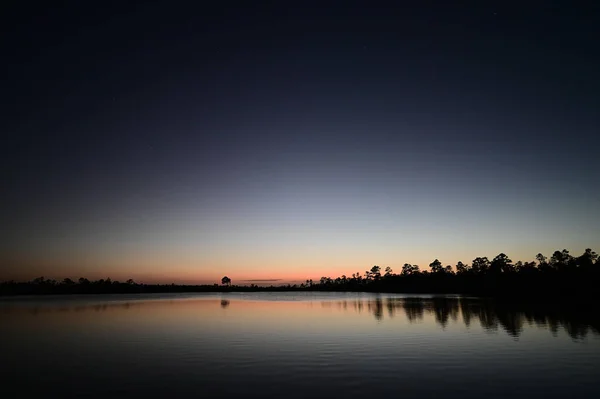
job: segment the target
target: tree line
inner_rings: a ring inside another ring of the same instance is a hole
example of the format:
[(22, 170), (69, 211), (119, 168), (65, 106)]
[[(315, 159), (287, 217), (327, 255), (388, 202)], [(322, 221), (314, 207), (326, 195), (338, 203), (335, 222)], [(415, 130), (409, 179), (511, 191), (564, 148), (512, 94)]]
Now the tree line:
[(260, 291), (310, 290), (321, 291), (356, 291), (422, 293), (445, 293), (468, 294), (483, 296), (521, 296), (525, 295), (592, 297), (600, 282), (600, 260), (596, 252), (586, 248), (583, 254), (574, 257), (567, 249), (555, 251), (549, 258), (539, 253), (531, 262), (514, 262), (502, 252), (490, 260), (486, 257), (477, 257), (467, 264), (460, 261), (454, 266), (444, 265), (437, 259), (430, 263), (427, 269), (421, 269), (419, 265), (404, 264), (398, 274), (390, 267), (374, 266), (362, 273), (356, 272), (349, 277), (345, 275), (334, 278), (325, 275), (317, 281), (309, 279), (300, 284), (263, 287), (253, 284), (249, 286), (233, 285), (231, 279), (226, 276), (221, 279), (221, 284), (206, 285), (140, 284), (130, 279), (125, 282), (114, 281), (109, 278), (92, 281), (82, 277), (76, 281), (66, 278), (61, 281), (40, 277), (28, 282), (16, 282), (12, 281), (0, 283), (0, 295), (39, 294), (55, 294), (185, 292)]
[(538, 253), (533, 261), (526, 262), (520, 261), (514, 262), (503, 252), (491, 259), (484, 257), (477, 257), (467, 264), (460, 261), (454, 266), (443, 265), (437, 258), (428, 265), (428, 269), (422, 270), (419, 265), (404, 264), (399, 273), (395, 273), (391, 267), (382, 268), (376, 265), (362, 274), (358, 272), (349, 277), (344, 275), (334, 278), (324, 276), (317, 282), (308, 279), (302, 286), (317, 290), (330, 290), (420, 293), (449, 293), (497, 296), (533, 295), (556, 296), (591, 296), (600, 282), (600, 261), (597, 253), (588, 248), (580, 256), (574, 256), (566, 249), (555, 251), (550, 258)]

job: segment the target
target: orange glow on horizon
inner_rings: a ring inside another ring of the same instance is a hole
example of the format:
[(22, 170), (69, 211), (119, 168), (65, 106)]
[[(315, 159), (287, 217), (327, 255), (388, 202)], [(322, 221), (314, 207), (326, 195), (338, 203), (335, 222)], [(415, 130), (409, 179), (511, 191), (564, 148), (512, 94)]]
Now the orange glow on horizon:
[[(41, 276), (59, 281), (67, 277), (76, 280), (83, 277), (93, 280), (111, 278), (112, 280), (125, 281), (131, 278), (137, 282), (152, 284), (220, 284), (222, 276), (228, 276), (234, 285), (262, 285), (300, 284), (311, 278), (315, 283), (322, 277), (330, 277), (334, 279), (343, 275), (351, 277), (354, 272), (362, 275), (374, 265), (379, 265), (383, 271), (389, 265), (396, 274), (400, 272), (404, 263), (418, 264), (422, 270), (428, 270), (428, 264), (437, 257), (445, 265), (455, 266), (458, 260), (468, 263), (477, 256), (487, 256), (491, 259), (496, 250), (480, 251), (464, 251), (467, 256), (458, 256), (457, 251), (452, 251), (445, 256), (426, 256), (424, 250), (419, 249), (412, 257), (395, 250), (377, 257), (374, 251), (359, 253), (325, 253), (319, 258), (312, 256), (300, 256), (296, 258), (285, 256), (280, 258), (272, 253), (262, 256), (249, 257), (243, 262), (244, 257), (237, 254), (231, 257), (177, 256), (170, 252), (153, 258), (139, 254), (116, 254), (112, 257), (95, 258), (92, 253), (88, 256), (63, 256), (52, 259), (40, 259), (34, 254), (14, 254), (4, 259), (0, 267), (4, 272), (0, 276), (0, 280), (28, 281)], [(509, 254), (512, 260), (533, 260), (533, 256), (518, 256)], [(522, 254), (540, 252), (536, 251), (522, 250)], [(551, 251), (547, 250), (541, 252), (550, 255)]]

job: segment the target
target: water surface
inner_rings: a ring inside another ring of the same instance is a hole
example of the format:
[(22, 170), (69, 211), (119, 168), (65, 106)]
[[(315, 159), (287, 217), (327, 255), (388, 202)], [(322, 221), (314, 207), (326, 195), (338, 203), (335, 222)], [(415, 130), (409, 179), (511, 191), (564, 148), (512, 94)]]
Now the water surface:
[(515, 398), (547, 397), (600, 398), (600, 339), (594, 315), (573, 309), (560, 311), (550, 307), (518, 307), (491, 303), (473, 298), (385, 295), (350, 293), (231, 293), (225, 294), (102, 296), (0, 299), (0, 337), (3, 368), (2, 391), (13, 397), (48, 395), (52, 397), (230, 397), (293, 398), (310, 397), (363, 398), (368, 395), (376, 397)]

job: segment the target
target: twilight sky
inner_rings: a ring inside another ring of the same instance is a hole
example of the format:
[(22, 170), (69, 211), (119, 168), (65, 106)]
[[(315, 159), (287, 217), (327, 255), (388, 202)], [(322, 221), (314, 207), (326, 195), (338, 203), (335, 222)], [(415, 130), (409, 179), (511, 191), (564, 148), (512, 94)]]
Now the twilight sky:
[(514, 260), (531, 260), (537, 254), (565, 248), (578, 255), (587, 247), (600, 250), (600, 51), (600, 5), (576, 8), (572, 2), (535, 2), (508, 7), (504, 2), (475, 2), (454, 7), (445, 2), (417, 2), (410, 6), (375, 6), (373, 2), (319, 2), (318, 8), (296, 1), (275, 2), (280, 6), (230, 2), (228, 7), (178, 6), (172, 1), (134, 4), (74, 2), (61, 8), (17, 2), (2, 6), (2, 137), (0, 219), (0, 280), (50, 277), (134, 279), (145, 282), (215, 282), (226, 273), (236, 284), (251, 279), (300, 280), (361, 272), (376, 264), (399, 270), (404, 262), (426, 267), (436, 257), (446, 265), (505, 252)]

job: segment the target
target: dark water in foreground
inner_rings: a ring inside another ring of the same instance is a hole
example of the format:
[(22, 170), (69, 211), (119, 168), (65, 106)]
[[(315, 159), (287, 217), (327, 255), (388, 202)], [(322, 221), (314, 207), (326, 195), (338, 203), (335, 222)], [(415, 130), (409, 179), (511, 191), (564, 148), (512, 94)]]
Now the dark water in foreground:
[(575, 311), (560, 312), (532, 307), (525, 309), (489, 305), (477, 299), (406, 297), (401, 295), (281, 293), (117, 296), (41, 299), (37, 298), (0, 300), (0, 347), (2, 369), (0, 390), (6, 398), (44, 396), (55, 397), (225, 397), (296, 398), (309, 397), (362, 398), (366, 397), (521, 398), (543, 397), (600, 398), (600, 338), (596, 323)]

